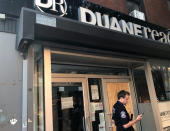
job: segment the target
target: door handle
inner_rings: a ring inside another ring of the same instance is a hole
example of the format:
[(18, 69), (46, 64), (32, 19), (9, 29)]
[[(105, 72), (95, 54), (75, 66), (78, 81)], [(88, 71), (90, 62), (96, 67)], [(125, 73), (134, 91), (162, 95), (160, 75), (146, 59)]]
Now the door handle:
[(85, 117), (83, 117), (83, 130), (86, 131), (86, 126)]

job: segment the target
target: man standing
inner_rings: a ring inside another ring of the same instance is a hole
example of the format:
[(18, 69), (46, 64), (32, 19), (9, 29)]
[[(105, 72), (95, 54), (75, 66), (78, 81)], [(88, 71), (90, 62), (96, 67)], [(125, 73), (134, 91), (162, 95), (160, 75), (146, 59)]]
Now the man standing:
[(112, 118), (112, 120), (114, 120), (117, 130), (118, 131), (134, 131), (134, 128), (131, 126), (133, 125), (142, 119), (142, 115), (138, 115), (136, 119), (135, 120), (131, 120), (131, 119), (125, 107), (128, 102), (130, 95), (130, 93), (126, 91), (122, 90), (118, 93), (117, 97), (118, 99), (118, 101), (114, 104), (112, 112), (113, 113)]

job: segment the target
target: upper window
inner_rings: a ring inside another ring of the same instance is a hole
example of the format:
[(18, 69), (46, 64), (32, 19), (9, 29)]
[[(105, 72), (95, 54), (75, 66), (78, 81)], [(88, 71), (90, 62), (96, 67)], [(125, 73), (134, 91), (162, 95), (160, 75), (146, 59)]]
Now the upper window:
[(127, 5), (128, 13), (132, 12), (134, 10), (138, 10), (139, 12), (140, 8), (140, 4), (139, 0), (127, 0)]

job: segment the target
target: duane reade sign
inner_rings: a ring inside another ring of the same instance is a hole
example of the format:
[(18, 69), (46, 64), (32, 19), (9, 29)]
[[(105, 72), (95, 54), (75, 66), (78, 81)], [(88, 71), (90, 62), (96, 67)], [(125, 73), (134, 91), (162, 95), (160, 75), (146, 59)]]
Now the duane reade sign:
[(127, 21), (123, 20), (118, 21), (116, 17), (110, 17), (110, 16), (106, 14), (102, 14), (99, 12), (94, 12), (86, 8), (80, 7), (79, 6), (78, 13), (79, 21), (89, 24), (94, 25), (112, 30), (113, 30), (126, 33), (133, 35), (140, 36), (138, 37), (143, 37), (148, 39), (151, 38), (151, 39), (161, 41), (159, 42), (170, 44), (170, 34), (166, 34), (163, 32), (159, 32), (156, 30), (152, 30), (148, 27), (141, 26), (141, 25), (130, 22), (125, 22)]
[[(145, 38), (154, 40), (159, 41), (163, 43), (170, 44), (170, 34), (166, 34), (165, 32), (159, 32), (158, 30), (152, 29), (148, 27), (142, 26), (138, 24), (130, 22), (125, 22), (127, 21), (123, 20), (118, 21), (116, 17), (109, 16), (108, 14), (102, 14), (99, 12), (94, 12), (89, 9), (81, 7), (79, 7), (78, 10), (78, 17), (79, 21), (85, 23), (93, 25), (97, 25), (97, 26), (117, 31), (126, 33), (131, 35), (135, 35), (139, 37), (143, 37)], [(67, 6), (66, 0), (48, 0), (45, 2), (42, 1), (44, 0), (34, 0), (36, 6), (40, 11), (48, 13), (54, 12), (58, 15), (60, 16), (64, 16), (67, 15), (67, 10), (68, 4)], [(75, 11), (74, 13), (76, 13)]]

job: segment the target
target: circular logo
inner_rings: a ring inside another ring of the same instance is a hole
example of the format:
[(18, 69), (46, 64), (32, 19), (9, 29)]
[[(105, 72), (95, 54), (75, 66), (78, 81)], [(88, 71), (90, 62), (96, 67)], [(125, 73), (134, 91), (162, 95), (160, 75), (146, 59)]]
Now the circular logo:
[(35, 4), (36, 6), (41, 12), (53, 14), (60, 16), (68, 15), (67, 14), (67, 5), (66, 0), (47, 0), (47, 2), (42, 2), (42, 0), (35, 0)]
[(126, 118), (126, 114), (123, 110), (120, 114), (121, 116), (121, 118)]

